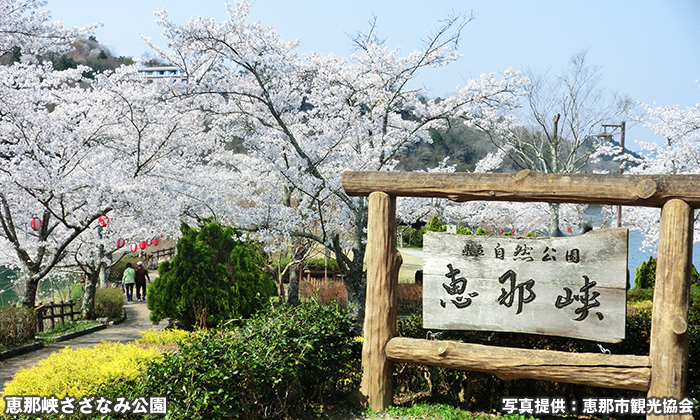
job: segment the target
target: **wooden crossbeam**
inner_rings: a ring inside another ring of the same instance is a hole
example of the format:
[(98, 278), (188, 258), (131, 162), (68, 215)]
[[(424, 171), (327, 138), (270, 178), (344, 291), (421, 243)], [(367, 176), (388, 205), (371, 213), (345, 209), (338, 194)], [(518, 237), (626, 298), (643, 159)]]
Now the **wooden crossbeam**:
[(397, 362), (417, 363), (454, 369), (491, 373), (503, 379), (527, 378), (580, 384), (599, 387), (618, 388), (647, 391), (650, 385), (651, 365), (649, 356), (618, 355), (587, 353), (570, 353), (548, 350), (538, 350), (498, 347), (448, 341), (439, 341), (396, 337), (387, 342), (386, 351), (388, 359)]
[(694, 208), (700, 207), (700, 175), (653, 175), (647, 176), (631, 175), (571, 174), (542, 174), (527, 170), (512, 174), (438, 173), (418, 172), (366, 172), (348, 171), (343, 174), (343, 188), (349, 196), (366, 196), (375, 191), (382, 191), (392, 196), (445, 198), (460, 202), (474, 200), (597, 204), (654, 207), (662, 207), (669, 199), (680, 198)]

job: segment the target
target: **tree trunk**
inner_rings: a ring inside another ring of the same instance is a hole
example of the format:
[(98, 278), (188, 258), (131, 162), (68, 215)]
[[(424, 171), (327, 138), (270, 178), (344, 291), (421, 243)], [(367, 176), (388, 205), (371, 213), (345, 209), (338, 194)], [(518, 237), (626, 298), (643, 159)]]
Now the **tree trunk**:
[[(98, 261), (97, 261), (99, 269), (98, 279), (99, 281), (99, 287), (104, 288), (109, 287), (108, 281), (111, 270), (112, 264), (107, 264), (102, 260), (107, 256), (111, 262), (112, 258), (112, 253), (107, 254), (104, 249), (104, 245), (99, 245), (98, 248)], [(100, 238), (102, 237), (101, 232), (101, 227), (98, 227), (100, 236)]]
[(25, 288), (21, 302), (22, 306), (34, 309), (36, 300), (36, 295), (38, 287), (39, 280), (31, 275), (26, 280)]
[(366, 291), (366, 277), (364, 271), (353, 270), (343, 273), (343, 279), (347, 292), (349, 313), (355, 320), (355, 327), (358, 332), (363, 330), (365, 313)]
[(98, 283), (101, 288), (105, 288), (109, 287), (109, 278), (111, 274), (111, 265), (102, 264), (99, 271), (98, 278)]
[(278, 296), (279, 304), (285, 304), (286, 298), (286, 293), (283, 280), (283, 276), (277, 267), (272, 267), (272, 273), (276, 287)]
[(339, 235), (334, 235), (332, 243), (332, 249), (335, 254), (338, 265), (343, 275), (343, 281), (347, 292), (349, 313), (355, 320), (356, 331), (360, 332), (363, 331), (364, 325), (366, 294), (367, 285), (366, 280), (366, 273), (364, 267), (364, 260), (366, 248), (367, 233), (366, 233), (368, 217), (367, 199), (363, 197), (358, 203), (354, 212), (355, 220), (353, 232), (352, 260), (345, 254), (341, 245)]
[(291, 263), (289, 270), (290, 270), (289, 275), (290, 280), (289, 282), (288, 297), (287, 301), (289, 305), (297, 306), (300, 304), (299, 295), (299, 290), (301, 262), (297, 262), (292, 264)]
[(82, 319), (96, 319), (95, 308), (95, 300), (96, 286), (98, 283), (100, 270), (93, 272), (88, 276), (85, 282), (85, 286), (83, 288), (82, 304), (81, 311)]
[(549, 203), (550, 218), (549, 227), (549, 231), (551, 236), (560, 236), (561, 234), (559, 227), (559, 203)]

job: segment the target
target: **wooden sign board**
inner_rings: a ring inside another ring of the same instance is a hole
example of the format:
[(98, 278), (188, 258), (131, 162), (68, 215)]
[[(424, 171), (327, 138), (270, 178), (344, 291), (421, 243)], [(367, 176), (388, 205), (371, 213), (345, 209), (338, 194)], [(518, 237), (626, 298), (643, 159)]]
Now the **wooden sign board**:
[(502, 331), (533, 333), (586, 339), (604, 342), (620, 342), (625, 336), (628, 229), (603, 229), (588, 232), (584, 235), (554, 238), (490, 237), (429, 232), (424, 237), (423, 321), (426, 329)]

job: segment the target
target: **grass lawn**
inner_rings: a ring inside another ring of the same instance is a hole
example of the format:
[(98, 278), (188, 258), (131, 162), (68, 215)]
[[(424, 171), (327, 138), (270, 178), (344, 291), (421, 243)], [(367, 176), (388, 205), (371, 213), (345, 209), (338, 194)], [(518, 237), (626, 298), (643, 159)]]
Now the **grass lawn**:
[(406, 253), (402, 253), (403, 263), (400, 269), (399, 274), (399, 283), (413, 283), (415, 279), (415, 271), (423, 269), (423, 259)]

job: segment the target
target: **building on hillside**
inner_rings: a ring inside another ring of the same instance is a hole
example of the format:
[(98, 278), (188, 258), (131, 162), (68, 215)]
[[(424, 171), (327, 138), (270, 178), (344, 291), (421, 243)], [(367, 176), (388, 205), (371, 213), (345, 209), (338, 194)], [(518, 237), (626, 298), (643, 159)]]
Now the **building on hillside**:
[(149, 80), (169, 79), (174, 80), (186, 80), (186, 76), (184, 72), (178, 68), (174, 66), (159, 66), (157, 67), (144, 67), (139, 70), (139, 73), (144, 77)]

